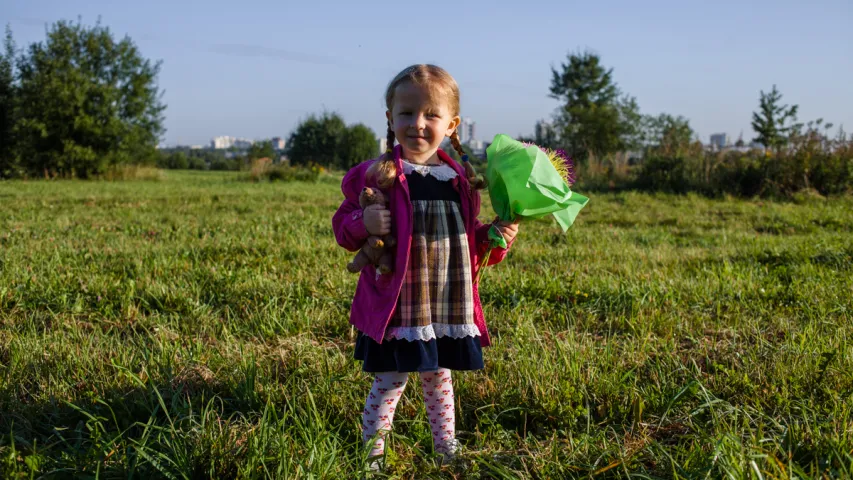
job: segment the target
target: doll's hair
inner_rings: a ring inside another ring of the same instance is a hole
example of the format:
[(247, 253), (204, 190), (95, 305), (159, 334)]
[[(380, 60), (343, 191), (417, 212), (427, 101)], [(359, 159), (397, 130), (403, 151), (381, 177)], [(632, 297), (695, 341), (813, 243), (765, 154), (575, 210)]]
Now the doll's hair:
[[(446, 102), (453, 117), (458, 116), (460, 108), (460, 96), (457, 82), (447, 71), (440, 67), (428, 64), (418, 64), (410, 66), (399, 72), (389, 84), (386, 90), (385, 99), (387, 110), (391, 111), (393, 107), (396, 88), (406, 82), (428, 89), (431, 95)], [(373, 176), (380, 188), (389, 188), (393, 183), (397, 174), (393, 149), (396, 138), (389, 120), (387, 127), (387, 149), (383, 156), (370, 167), (367, 173), (369, 177)], [(469, 177), (473, 175), (473, 168), (467, 160), (468, 156), (462, 148), (457, 132), (455, 130), (450, 138), (453, 147), (463, 160)]]

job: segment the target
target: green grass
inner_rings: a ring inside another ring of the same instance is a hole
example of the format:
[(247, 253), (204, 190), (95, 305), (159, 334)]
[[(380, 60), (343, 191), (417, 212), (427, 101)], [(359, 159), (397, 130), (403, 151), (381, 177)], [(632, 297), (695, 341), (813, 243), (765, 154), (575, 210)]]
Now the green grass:
[[(398, 478), (561, 478), (573, 477), (706, 478), (852, 477), (853, 466), (853, 200), (846, 198), (781, 203), (629, 193), (595, 195), (567, 235), (549, 220), (522, 225), (517, 244), (505, 262), (485, 272), (481, 293), (495, 345), (486, 351), (485, 372), (456, 374), (457, 422), (464, 463), (442, 468), (436, 464), (419, 390), (411, 384), (398, 408), (387, 475)], [(329, 219), (342, 198), (334, 177), (316, 183), (248, 183), (235, 174), (172, 172), (161, 182), (6, 182), (0, 188), (0, 478), (357, 478), (361, 472), (360, 413), (371, 380), (351, 358), (354, 333), (346, 321), (356, 279), (343, 268), (351, 255), (335, 244)]]

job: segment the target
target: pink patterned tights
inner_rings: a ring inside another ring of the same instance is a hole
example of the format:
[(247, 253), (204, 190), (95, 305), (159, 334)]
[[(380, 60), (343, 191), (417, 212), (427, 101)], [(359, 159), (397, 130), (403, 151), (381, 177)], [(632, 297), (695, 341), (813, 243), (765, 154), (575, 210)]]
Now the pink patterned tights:
[[(392, 427), (394, 412), (407, 383), (409, 373), (385, 372), (376, 374), (372, 388), (368, 396), (363, 414), (363, 438), (366, 444), (370, 445), (370, 456), (383, 455), (385, 445), (384, 437)], [(420, 376), (427, 413), (429, 420), (436, 452), (447, 455), (452, 455), (456, 452), (454, 397), (450, 370), (441, 368), (433, 372), (420, 372)]]

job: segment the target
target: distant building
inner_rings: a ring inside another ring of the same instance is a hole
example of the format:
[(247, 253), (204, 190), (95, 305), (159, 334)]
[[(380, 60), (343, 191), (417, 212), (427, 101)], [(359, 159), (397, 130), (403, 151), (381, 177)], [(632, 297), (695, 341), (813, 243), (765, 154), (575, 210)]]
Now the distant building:
[(228, 136), (220, 136), (218, 137), (214, 137), (211, 141), (211, 148), (218, 149), (228, 149), (233, 147), (238, 148), (247, 148), (251, 146), (254, 142), (250, 140)]
[(387, 141), (387, 137), (379, 137), (377, 138), (378, 150), (378, 154), (380, 155), (384, 154), (388, 147)]
[(716, 151), (721, 151), (730, 145), (730, 139), (726, 133), (717, 133), (710, 136), (710, 144)]
[(215, 137), (211, 140), (211, 148), (216, 149), (225, 149), (230, 148), (233, 142), (233, 138), (226, 136), (221, 136)]
[(459, 140), (463, 144), (469, 144), (476, 140), (476, 123), (470, 118), (464, 118), (461, 123), (458, 129)]
[(245, 139), (236, 139), (233, 144), (233, 147), (241, 149), (246, 149), (250, 147), (254, 144), (254, 141)]
[(280, 151), (285, 149), (285, 147), (286, 143), (284, 139), (280, 137), (273, 137), (271, 140), (273, 148), (276, 150)]

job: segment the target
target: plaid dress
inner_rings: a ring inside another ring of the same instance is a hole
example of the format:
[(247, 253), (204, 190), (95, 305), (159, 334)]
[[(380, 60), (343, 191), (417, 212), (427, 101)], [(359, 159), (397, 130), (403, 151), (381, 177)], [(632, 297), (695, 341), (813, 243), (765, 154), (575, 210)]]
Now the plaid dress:
[(460, 197), (451, 182), (457, 173), (447, 165), (435, 166), (412, 165), (406, 162), (404, 166), (413, 209), (413, 230), (409, 262), (397, 306), (386, 331), (382, 345), (360, 333), (356, 342), (355, 358), (364, 361), (363, 370), (371, 372), (398, 371), (431, 371), (440, 367), (458, 370), (474, 370), (483, 368), (482, 351), (478, 330), (474, 322), (472, 275), (467, 237), (460, 208)]

